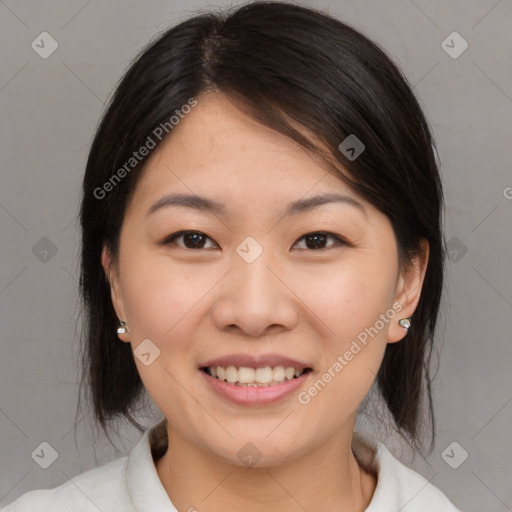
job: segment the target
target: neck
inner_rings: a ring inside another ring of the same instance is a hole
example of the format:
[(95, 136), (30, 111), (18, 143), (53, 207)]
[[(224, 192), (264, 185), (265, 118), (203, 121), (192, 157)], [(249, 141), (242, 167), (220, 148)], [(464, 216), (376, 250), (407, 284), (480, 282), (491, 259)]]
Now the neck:
[(358, 464), (351, 449), (352, 434), (335, 436), (311, 452), (279, 465), (261, 468), (239, 466), (202, 449), (168, 427), (169, 450), (155, 464), (160, 479), (171, 500), (178, 510), (209, 512), (227, 509), (254, 512), (264, 510), (268, 512), (295, 512), (299, 510), (323, 510), (350, 512), (363, 512), (370, 503), (376, 484), (376, 477), (363, 471)]

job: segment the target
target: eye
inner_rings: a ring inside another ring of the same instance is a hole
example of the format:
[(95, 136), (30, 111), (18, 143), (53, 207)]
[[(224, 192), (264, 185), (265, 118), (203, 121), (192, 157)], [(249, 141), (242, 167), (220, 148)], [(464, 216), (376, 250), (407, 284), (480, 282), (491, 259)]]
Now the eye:
[[(178, 245), (186, 249), (193, 249), (218, 248), (217, 244), (205, 234), (199, 231), (187, 230), (189, 231), (182, 231), (169, 235), (161, 244), (166, 245), (172, 244)], [(294, 245), (295, 246), (303, 240), (306, 246), (299, 249), (306, 249), (319, 250), (326, 249), (338, 245), (348, 245), (348, 243), (340, 236), (325, 232), (314, 232), (303, 235)], [(329, 238), (335, 241), (335, 243), (327, 246), (324, 245)], [(211, 247), (206, 246), (207, 239), (215, 244)], [(177, 243), (176, 241), (181, 239), (183, 243)]]
[[(206, 240), (211, 240), (208, 236), (201, 232), (197, 231), (181, 231), (168, 236), (163, 242), (164, 245), (173, 244), (179, 245), (187, 249), (201, 249), (205, 248), (205, 244)], [(183, 244), (176, 244), (175, 240), (179, 239), (183, 239)], [(218, 246), (215, 244), (216, 248)]]
[[(304, 240), (307, 249), (319, 250), (329, 248), (338, 245), (348, 245), (346, 241), (342, 238), (336, 235), (330, 233), (324, 232), (314, 232), (302, 236), (296, 243), (296, 245), (299, 241)], [(336, 243), (326, 247), (324, 246), (327, 239), (332, 238)]]

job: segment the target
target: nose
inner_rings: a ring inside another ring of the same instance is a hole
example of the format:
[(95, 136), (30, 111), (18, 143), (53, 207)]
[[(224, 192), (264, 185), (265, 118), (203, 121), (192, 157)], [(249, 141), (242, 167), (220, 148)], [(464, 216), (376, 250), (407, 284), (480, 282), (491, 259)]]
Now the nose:
[(275, 333), (292, 329), (297, 325), (299, 317), (297, 300), (292, 290), (287, 285), (284, 271), (266, 257), (264, 252), (256, 261), (249, 263), (236, 256), (233, 268), (222, 281), (213, 309), (213, 320), (218, 329), (222, 330), (237, 331), (251, 337), (260, 337), (271, 332)]

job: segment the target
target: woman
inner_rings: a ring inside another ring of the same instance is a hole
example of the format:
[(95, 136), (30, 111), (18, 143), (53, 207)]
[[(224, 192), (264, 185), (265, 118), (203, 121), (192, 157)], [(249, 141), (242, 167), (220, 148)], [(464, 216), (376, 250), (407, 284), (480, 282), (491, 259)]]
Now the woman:
[(54, 489), (30, 491), (6, 508), (6, 512), (30, 511), (213, 511), (226, 510), (384, 512), (457, 511), (445, 494), (396, 459), (380, 440), (354, 430), (357, 412), (373, 384), (378, 388), (400, 433), (419, 451), (423, 434), (422, 399), (424, 389), (433, 436), (435, 430), (428, 368), (443, 282), (442, 190), (429, 127), (405, 79), (386, 55), (359, 32), (319, 12), (285, 3), (257, 1), (226, 14), (204, 14), (191, 18), (157, 38), (135, 61), (118, 87), (93, 141), (83, 184), (81, 290), (86, 313), (84, 361), (97, 420), (106, 432), (109, 420), (121, 415), (138, 425), (131, 413), (145, 390), (163, 414), (128, 456), (87, 472)]

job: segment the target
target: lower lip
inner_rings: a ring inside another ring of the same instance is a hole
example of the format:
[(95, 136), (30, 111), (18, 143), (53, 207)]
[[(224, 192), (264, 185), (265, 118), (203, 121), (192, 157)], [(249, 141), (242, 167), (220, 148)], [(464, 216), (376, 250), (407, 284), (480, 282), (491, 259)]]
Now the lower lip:
[(285, 398), (302, 386), (312, 371), (304, 373), (298, 377), (291, 380), (265, 387), (258, 387), (238, 386), (218, 379), (211, 376), (202, 370), (199, 370), (210, 387), (217, 393), (223, 397), (239, 405), (251, 406), (271, 404)]

